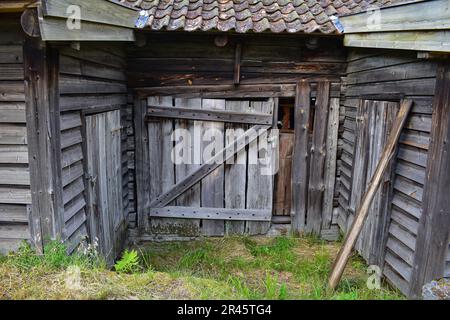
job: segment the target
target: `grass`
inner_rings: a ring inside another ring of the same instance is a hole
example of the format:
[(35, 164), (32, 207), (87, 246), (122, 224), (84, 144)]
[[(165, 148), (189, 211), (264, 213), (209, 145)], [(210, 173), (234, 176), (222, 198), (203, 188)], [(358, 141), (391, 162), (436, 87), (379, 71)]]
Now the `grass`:
[(272, 238), (228, 237), (218, 239), (206, 239), (188, 242), (154, 243), (134, 248), (126, 253), (116, 266), (119, 272), (108, 270), (103, 261), (90, 249), (84, 249), (71, 256), (65, 255), (65, 247), (57, 242), (50, 243), (45, 255), (38, 256), (27, 246), (22, 247), (17, 254), (0, 258), (0, 299), (283, 299), (402, 299), (402, 295), (384, 285), (379, 290), (369, 290), (366, 285), (366, 264), (357, 256), (352, 257), (339, 287), (334, 293), (326, 292), (326, 282), (333, 259), (340, 245), (323, 242), (313, 238), (300, 238), (282, 237)]

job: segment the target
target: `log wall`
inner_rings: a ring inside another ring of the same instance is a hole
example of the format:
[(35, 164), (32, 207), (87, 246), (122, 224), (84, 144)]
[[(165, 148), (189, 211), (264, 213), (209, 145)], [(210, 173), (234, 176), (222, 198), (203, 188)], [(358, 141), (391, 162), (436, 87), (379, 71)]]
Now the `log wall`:
[(380, 255), (383, 271), (387, 279), (404, 293), (408, 295), (413, 267), (418, 228), (421, 221), (424, 187), (432, 119), (432, 109), (436, 78), (436, 63), (425, 60), (418, 60), (415, 52), (368, 50), (353, 50), (349, 53), (346, 83), (345, 100), (341, 109), (341, 125), (339, 143), (341, 147), (339, 158), (339, 198), (338, 221), (341, 228), (345, 233), (352, 222), (357, 207), (352, 205), (355, 194), (355, 174), (359, 174), (362, 167), (360, 163), (355, 163), (355, 142), (357, 138), (357, 108), (362, 100), (392, 101), (397, 102), (404, 98), (413, 99), (414, 105), (401, 137), (397, 155), (394, 162), (391, 181), (392, 189), (388, 203), (388, 214), (385, 222), (388, 227), (387, 235), (382, 243), (372, 243), (363, 238), (371, 236), (363, 232), (358, 240), (366, 245), (358, 246), (359, 252), (369, 261), (373, 259), (367, 254), (373, 246), (384, 246)]
[(5, 253), (18, 247), (21, 241), (30, 238), (28, 223), (28, 210), (31, 203), (30, 180), (28, 161), (28, 152), (25, 107), (23, 63), (23, 37), (20, 26), (15, 17), (8, 18), (2, 17), (0, 24), (0, 253)]

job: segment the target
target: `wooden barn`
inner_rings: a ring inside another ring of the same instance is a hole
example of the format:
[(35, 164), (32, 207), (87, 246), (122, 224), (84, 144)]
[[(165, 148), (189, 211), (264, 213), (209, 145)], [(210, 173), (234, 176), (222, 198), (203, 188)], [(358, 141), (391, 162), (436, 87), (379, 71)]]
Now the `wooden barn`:
[(290, 228), (294, 234), (313, 234), (332, 241), (349, 230), (386, 144), (400, 106), (406, 101), (413, 101), (395, 153), (371, 206), (355, 248), (369, 263), (380, 266), (386, 279), (408, 296), (417, 297), (425, 281), (450, 275), (450, 221), (446, 193), (450, 177), (448, 161), (450, 65), (448, 61), (450, 14), (447, 0), (408, 2), (384, 0), (120, 0), (20, 0), (0, 2), (0, 238), (0, 252), (14, 250), (25, 239), (41, 250), (48, 239), (62, 239), (73, 252), (82, 241), (95, 242), (110, 263), (119, 255), (126, 241), (195, 239), (204, 236), (221, 236), (237, 234), (264, 235), (272, 228)]

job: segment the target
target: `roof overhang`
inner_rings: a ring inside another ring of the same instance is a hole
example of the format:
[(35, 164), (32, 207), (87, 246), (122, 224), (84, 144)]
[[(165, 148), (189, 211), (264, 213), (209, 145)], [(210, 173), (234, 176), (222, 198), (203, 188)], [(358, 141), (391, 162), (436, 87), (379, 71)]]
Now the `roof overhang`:
[(2, 0), (0, 3), (0, 13), (13, 13), (22, 12), (29, 7), (34, 5), (38, 1), (36, 0)]
[(37, 8), (38, 24), (40, 35), (43, 41), (135, 41), (134, 30), (135, 23), (139, 16), (139, 12), (132, 8), (119, 5), (106, 0), (41, 0), (40, 4)]
[(430, 0), (428, 1), (417, 1), (379, 9), (373, 9), (361, 13), (341, 17), (340, 20), (344, 28), (344, 45), (350, 47), (377, 48), (398, 49), (439, 52), (450, 52), (450, 0)]

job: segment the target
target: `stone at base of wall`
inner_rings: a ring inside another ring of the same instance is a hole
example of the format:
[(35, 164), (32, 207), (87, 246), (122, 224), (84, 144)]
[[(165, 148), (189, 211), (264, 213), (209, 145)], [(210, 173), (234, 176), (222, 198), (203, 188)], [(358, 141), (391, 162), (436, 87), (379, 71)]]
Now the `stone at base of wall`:
[(435, 281), (431, 281), (431, 282), (424, 285), (422, 289), (422, 296), (423, 300), (450, 300), (450, 278), (445, 278)]

